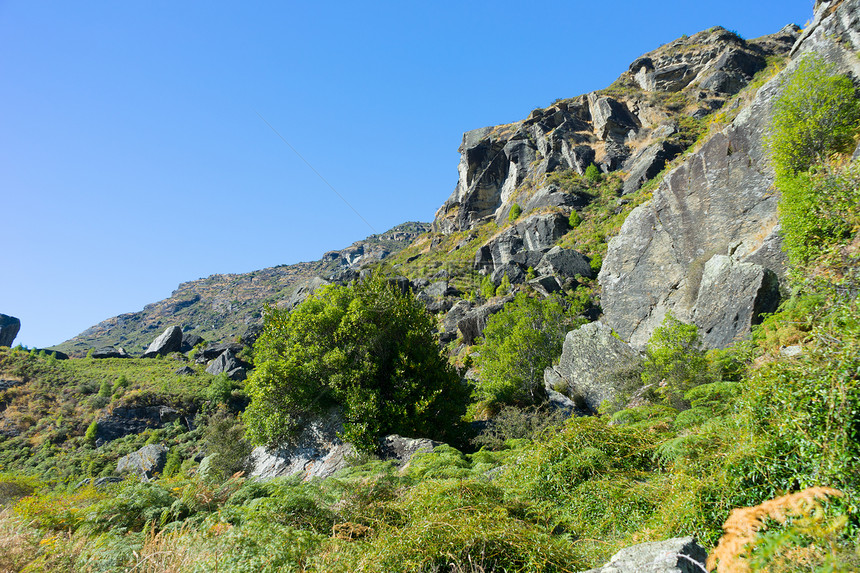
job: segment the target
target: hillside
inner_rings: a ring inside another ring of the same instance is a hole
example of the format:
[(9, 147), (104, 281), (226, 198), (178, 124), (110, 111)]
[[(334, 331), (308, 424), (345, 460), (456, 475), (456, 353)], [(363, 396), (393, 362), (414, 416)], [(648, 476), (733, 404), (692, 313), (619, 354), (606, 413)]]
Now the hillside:
[(143, 310), (124, 314), (107, 319), (74, 337), (51, 348), (78, 357), (85, 355), (89, 349), (110, 346), (119, 346), (138, 356), (164, 328), (174, 324), (181, 325), (185, 333), (197, 335), (208, 341), (223, 341), (243, 336), (251, 326), (260, 325), (262, 308), (267, 304), (276, 305), (287, 302), (303, 283), (317, 276), (329, 277), (343, 271), (381, 260), (397, 252), (428, 228), (427, 224), (414, 222), (401, 224), (384, 233), (367, 237), (342, 250), (325, 253), (320, 260), (273, 267), (242, 274), (217, 275), (181, 284), (167, 299), (147, 305)]
[[(523, 573), (847, 572), (860, 570), (860, 304), (860, 0), (816, 1), (813, 23), (748, 41), (718, 26), (669, 43), (639, 57), (605, 90), (559, 100), (517, 122), (465, 132), (460, 147), (459, 181), (430, 224), (408, 223), (307, 263), (184, 283), (168, 299), (98, 325), (59, 347), (81, 357), (92, 346), (123, 345), (137, 354), (158, 335), (146, 358), (60, 358), (44, 351), (0, 348), (0, 571), (134, 571)], [(182, 331), (208, 339), (194, 348), (181, 346)], [(273, 308), (260, 324), (262, 304)]]

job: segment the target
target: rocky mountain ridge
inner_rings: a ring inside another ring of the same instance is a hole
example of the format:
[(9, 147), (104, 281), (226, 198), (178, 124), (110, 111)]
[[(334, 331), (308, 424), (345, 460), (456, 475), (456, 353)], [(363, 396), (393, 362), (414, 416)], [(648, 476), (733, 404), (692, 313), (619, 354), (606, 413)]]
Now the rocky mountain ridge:
[[(473, 130), (465, 133), (460, 148), (459, 180), (456, 189), (435, 214), (434, 229), (446, 233), (471, 229), (490, 220), (503, 221), (516, 201), (523, 207), (530, 197), (554, 190), (541, 187), (544, 174), (568, 168), (582, 175), (590, 164), (596, 164), (603, 173), (621, 171), (625, 173), (624, 193), (633, 192), (662, 169), (666, 162), (681, 153), (692, 141), (690, 119), (699, 119), (722, 107), (731, 96), (747, 85), (755, 74), (767, 66), (769, 57), (787, 55), (799, 34), (797, 26), (787, 26), (775, 34), (747, 41), (719, 26), (669, 43), (636, 59), (614, 84), (607, 89), (556, 102), (548, 108), (534, 110), (527, 119), (509, 124)], [(531, 208), (554, 204), (545, 199)]]
[(318, 276), (329, 277), (343, 271), (355, 269), (374, 261), (380, 261), (397, 252), (430, 227), (427, 223), (409, 222), (398, 225), (386, 232), (357, 241), (345, 249), (325, 253), (320, 260), (272, 267), (248, 273), (234, 274), (217, 274), (201, 279), (180, 284), (169, 298), (145, 306), (142, 310), (113, 317), (93, 326), (71, 339), (51, 348), (76, 356), (83, 356), (90, 348), (120, 346), (132, 354), (140, 354), (168, 325), (179, 324), (186, 334), (193, 334), (210, 341), (219, 341), (241, 337), (261, 321), (261, 312), (265, 304), (284, 304), (306, 283)]

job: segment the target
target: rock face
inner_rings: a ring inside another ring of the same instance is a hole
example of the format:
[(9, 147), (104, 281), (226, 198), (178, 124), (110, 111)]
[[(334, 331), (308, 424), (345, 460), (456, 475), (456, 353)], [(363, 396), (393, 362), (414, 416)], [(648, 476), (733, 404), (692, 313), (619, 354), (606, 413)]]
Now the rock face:
[(679, 146), (665, 141), (661, 141), (645, 148), (625, 162), (623, 169), (629, 172), (628, 178), (624, 182), (622, 194), (630, 194), (639, 189), (644, 183), (657, 175), (663, 169), (667, 162), (679, 154), (681, 150)]
[(238, 381), (246, 379), (246, 371), (243, 365), (229, 349), (221, 353), (217, 358), (212, 361), (206, 369), (206, 372), (213, 375), (226, 374), (230, 379)]
[(475, 268), (484, 272), (490, 272), (509, 263), (514, 263), (522, 267), (534, 266), (541, 260), (544, 252), (566, 233), (569, 227), (567, 218), (559, 213), (530, 216), (491, 239), (479, 249), (475, 261)]
[(413, 456), (419, 452), (432, 452), (434, 448), (443, 443), (424, 438), (413, 439), (400, 436), (396, 434), (392, 434), (384, 437), (380, 441), (379, 455), (382, 460), (395, 460), (401, 469), (406, 467), (410, 462)]
[[(726, 255), (714, 255), (706, 264), (701, 278), (692, 321), (699, 326), (704, 343), (711, 348), (725, 347), (732, 343), (739, 333), (747, 333), (753, 324), (759, 323), (761, 314), (775, 312), (780, 299), (778, 278), (774, 272), (755, 263), (741, 263)], [(738, 304), (739, 300), (747, 305)]]
[(615, 554), (609, 562), (601, 567), (589, 570), (582, 573), (700, 573), (705, 570), (704, 565), (707, 558), (707, 552), (691, 537), (684, 537), (658, 542), (645, 543), (625, 548)]
[(90, 357), (96, 359), (119, 358), (130, 358), (130, 355), (121, 347), (106, 346), (108, 347), (97, 348), (92, 350)]
[(11, 347), (13, 342), (19, 331), (21, 324), (19, 319), (14, 317), (3, 314), (0, 314), (0, 346)]
[[(603, 292), (601, 299), (606, 323), (635, 346), (643, 348), (655, 327), (660, 324), (668, 311), (684, 322), (693, 320), (704, 266), (715, 254), (730, 255), (738, 262), (754, 262), (757, 253), (777, 230), (777, 197), (770, 191), (773, 181), (760, 140), (766, 124), (763, 115), (743, 112), (733, 126), (710, 138), (689, 160), (665, 176), (650, 202), (635, 209), (626, 220), (618, 236), (611, 240), (599, 277)], [(729, 301), (728, 314), (753, 305), (753, 301), (748, 298)], [(743, 326), (739, 324), (739, 330), (726, 334), (729, 340), (742, 333)], [(761, 105), (767, 105), (767, 99), (759, 98)]]
[(486, 326), (488, 317), (500, 311), (512, 298), (509, 297), (501, 300), (491, 302), (470, 310), (458, 321), (457, 326), (463, 341), (466, 344), (473, 344), (477, 338), (481, 336)]
[(168, 449), (161, 445), (151, 444), (142, 447), (138, 450), (119, 459), (117, 465), (117, 473), (132, 473), (136, 475), (143, 481), (149, 481), (162, 472), (165, 466)]
[(163, 356), (172, 352), (178, 352), (182, 346), (183, 336), (182, 330), (178, 325), (169, 327), (149, 345), (143, 355), (144, 358), (152, 358), (160, 355)]
[(579, 252), (572, 249), (563, 249), (560, 247), (553, 247), (544, 256), (539, 264), (535, 267), (535, 271), (539, 274), (553, 274), (572, 279), (577, 277), (592, 278), (593, 274), (589, 259)]
[[(305, 482), (315, 478), (324, 479), (347, 467), (355, 451), (351, 444), (345, 444), (338, 437), (338, 433), (343, 432), (343, 422), (337, 411), (333, 409), (326, 415), (306, 425), (299, 436), (293, 444), (274, 450), (258, 447), (254, 449), (251, 455), (251, 468), (250, 475), (261, 479), (297, 475)], [(441, 443), (426, 439), (411, 439), (396, 435), (390, 435), (382, 438), (379, 443), (379, 453), (381, 460), (395, 460), (400, 468), (404, 468), (416, 452), (431, 451)]]
[(300, 475), (302, 480), (307, 481), (315, 477), (325, 478), (346, 467), (348, 458), (354, 453), (352, 446), (341, 441), (337, 435), (343, 431), (343, 422), (337, 411), (333, 409), (325, 416), (306, 425), (293, 443), (274, 450), (261, 447), (255, 448), (251, 455), (251, 476), (263, 479), (285, 476)]
[(592, 413), (596, 413), (602, 403), (615, 397), (618, 390), (610, 384), (612, 371), (640, 363), (640, 354), (627, 344), (614, 336), (611, 329), (601, 322), (592, 322), (568, 333), (564, 341), (562, 354), (558, 366), (549, 368), (545, 372), (545, 385), (547, 389), (563, 393)]
[(167, 406), (151, 406), (147, 407), (128, 408), (122, 407), (114, 408), (98, 418), (97, 439), (105, 442), (120, 438), (128, 435), (140, 433), (147, 429), (153, 429), (160, 428), (180, 418), (179, 412)]
[[(548, 108), (534, 110), (526, 120), (506, 125), (478, 129), (464, 133), (460, 149), (459, 180), (454, 192), (436, 213), (433, 229), (445, 233), (467, 230), (488, 221), (504, 222), (514, 202), (531, 209), (551, 205), (561, 207), (566, 215), (581, 199), (575, 196), (563, 197), (540, 185), (544, 174), (568, 168), (580, 174), (593, 162), (606, 172), (621, 168), (631, 173), (625, 190), (630, 193), (682, 150), (671, 138), (677, 130), (671, 105), (662, 103), (653, 95), (683, 92), (687, 102), (695, 108), (689, 111), (699, 117), (717, 109), (749, 82), (754, 74), (766, 66), (768, 55), (787, 54), (799, 33), (796, 27), (787, 27), (777, 34), (747, 41), (724, 29), (718, 27), (669, 43), (637, 59), (616, 83), (617, 89), (597, 92), (558, 102)], [(526, 180), (536, 184), (530, 192), (522, 193)]]
[[(669, 312), (684, 322), (694, 322), (703, 329), (708, 347), (723, 347), (739, 337), (746, 336), (760, 313), (776, 308), (776, 278), (784, 272), (785, 259), (779, 248), (777, 209), (778, 195), (773, 192), (773, 176), (764, 144), (774, 98), (778, 95), (782, 79), (796, 67), (796, 58), (786, 69), (760, 89), (752, 102), (727, 128), (711, 137), (681, 165), (667, 174), (654, 192), (652, 201), (633, 210), (617, 236), (611, 240), (599, 277), (605, 322), (635, 347), (642, 349), (653, 331)], [(860, 64), (854, 54), (860, 44), (856, 29), (849, 33), (850, 22), (858, 23), (858, 2), (846, 0), (825, 10), (820, 3), (815, 25), (793, 49), (797, 56), (810, 51), (818, 52), (842, 70), (857, 75)], [(769, 40), (783, 45), (798, 32), (789, 26)], [(841, 46), (834, 38), (844, 38)]]

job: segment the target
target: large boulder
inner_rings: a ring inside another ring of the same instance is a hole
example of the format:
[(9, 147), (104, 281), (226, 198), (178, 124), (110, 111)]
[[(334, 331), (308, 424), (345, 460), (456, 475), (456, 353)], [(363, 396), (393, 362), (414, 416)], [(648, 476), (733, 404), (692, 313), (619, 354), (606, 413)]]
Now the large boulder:
[[(275, 477), (298, 476), (305, 482), (315, 478), (324, 479), (349, 466), (350, 460), (355, 457), (356, 451), (351, 444), (343, 442), (339, 437), (343, 432), (343, 420), (337, 409), (332, 409), (323, 416), (310, 421), (305, 425), (295, 440), (278, 448), (257, 447), (252, 451), (250, 463), (251, 467), (250, 475), (258, 479), (270, 479)], [(402, 469), (417, 452), (431, 451), (441, 443), (426, 439), (413, 439), (395, 435), (389, 435), (380, 439), (378, 454), (382, 460), (394, 460)]]
[(246, 379), (246, 371), (242, 362), (238, 360), (231, 350), (225, 350), (206, 367), (206, 372), (213, 375), (226, 374), (230, 379), (238, 381)]
[(195, 362), (202, 364), (215, 359), (226, 351), (229, 351), (235, 355), (242, 351), (244, 347), (243, 343), (233, 342), (224, 342), (222, 343), (212, 343), (207, 345), (198, 351), (195, 355)]
[(661, 141), (645, 148), (625, 162), (622, 169), (628, 172), (628, 177), (624, 180), (622, 194), (629, 194), (638, 190), (643, 184), (657, 175), (665, 167), (666, 163), (681, 152), (680, 146), (665, 141)]
[(556, 367), (547, 369), (545, 373), (545, 384), (548, 390), (553, 390), (565, 394), (591, 412), (596, 413), (603, 402), (614, 398), (620, 389), (614, 386), (615, 379), (613, 373), (637, 364), (642, 360), (638, 352), (614, 335), (611, 328), (601, 322), (592, 322), (568, 333), (564, 339), (562, 355)]
[(98, 418), (97, 429), (97, 442), (103, 443), (129, 435), (138, 434), (148, 429), (158, 429), (172, 423), (181, 417), (178, 411), (168, 406), (162, 405), (130, 408), (122, 407), (113, 408), (104, 413)]
[(280, 305), (289, 310), (293, 309), (318, 290), (332, 283), (320, 277), (314, 277), (301, 283), (300, 285), (287, 300)]
[(3, 314), (0, 314), (0, 346), (11, 347), (14, 340), (19, 332), (21, 324), (19, 319), (14, 317)]
[(190, 351), (199, 344), (204, 341), (203, 337), (196, 334), (188, 333), (183, 333), (179, 351), (185, 353)]
[(424, 438), (408, 438), (400, 436), (396, 434), (392, 434), (384, 437), (380, 440), (379, 453), (381, 459), (395, 461), (400, 468), (406, 467), (409, 463), (414, 455), (419, 452), (432, 452), (434, 448), (443, 443)]
[(124, 348), (120, 347), (107, 346), (93, 349), (89, 356), (95, 359), (122, 358), (130, 358), (131, 356), (126, 352)]
[(701, 573), (705, 571), (706, 551), (691, 537), (683, 537), (656, 542), (644, 543), (625, 548), (616, 553), (604, 566), (588, 570), (582, 573)]
[(142, 447), (138, 450), (119, 459), (117, 465), (117, 473), (121, 474), (126, 473), (130, 473), (139, 477), (141, 481), (149, 481), (162, 472), (166, 463), (168, 450), (164, 445), (151, 444)]
[(500, 311), (508, 301), (512, 300), (511, 296), (504, 299), (488, 303), (473, 309), (469, 310), (457, 324), (457, 327), (464, 343), (468, 345), (472, 344), (482, 335), (487, 323), (488, 316)]
[(550, 274), (559, 276), (565, 278), (573, 279), (579, 276), (586, 278), (592, 278), (593, 274), (593, 270), (590, 265), (590, 260), (584, 254), (572, 249), (566, 249), (556, 246), (551, 249), (544, 255), (539, 264), (535, 267), (535, 271), (539, 274)]
[[(707, 140), (679, 166), (666, 174), (650, 202), (638, 207), (629, 215), (617, 237), (611, 239), (599, 278), (602, 288), (601, 303), (605, 321), (634, 346), (641, 349), (669, 311), (683, 322), (711, 321), (705, 328), (714, 328), (721, 333), (706, 340), (709, 345), (721, 345), (749, 334), (750, 320), (742, 319), (750, 308), (755, 316), (759, 301), (771, 292), (772, 277), (764, 277), (760, 290), (749, 289), (737, 298), (731, 295), (740, 269), (734, 263), (759, 265), (781, 278), (786, 261), (781, 251), (777, 207), (779, 196), (773, 189), (774, 177), (765, 140), (770, 126), (772, 106), (787, 75), (795, 70), (801, 57), (811, 52), (834, 66), (839, 71), (860, 79), (860, 60), (855, 56), (860, 49), (860, 0), (817, 3), (814, 23), (806, 27), (792, 49), (792, 60), (786, 68), (758, 90), (752, 102), (738, 114), (733, 123)], [(783, 51), (799, 33), (797, 27), (787, 27), (771, 37), (747, 42), (764, 55)], [(709, 291), (700, 288), (705, 266), (716, 254), (733, 258), (731, 273), (726, 263), (715, 260), (725, 272), (713, 273)], [(746, 74), (739, 59), (730, 57), (723, 62), (735, 72)], [(716, 296), (726, 305), (717, 319), (708, 309), (714, 306)]]
[[(489, 272), (513, 261), (525, 267), (531, 266), (540, 259), (543, 253), (569, 230), (568, 218), (559, 213), (533, 215), (527, 218), (494, 237), (479, 249), (475, 261), (475, 268)], [(524, 254), (530, 252), (539, 252), (531, 261)]]
[(295, 440), (276, 449), (257, 447), (252, 451), (250, 476), (262, 479), (270, 479), (276, 477), (299, 475), (304, 482), (316, 478), (329, 477), (339, 470), (347, 467), (349, 458), (354, 454), (354, 450), (350, 444), (344, 444), (339, 436), (343, 433), (343, 420), (337, 409), (332, 409), (326, 415), (309, 422), (304, 426)]
[[(602, 290), (601, 302), (606, 323), (637, 348), (643, 349), (655, 327), (660, 325), (668, 312), (684, 322), (691, 322), (696, 314), (699, 280), (706, 262), (716, 254), (731, 254), (738, 262), (753, 262), (764, 248), (772, 259), (773, 251), (766, 246), (777, 240), (777, 196), (772, 191), (773, 177), (762, 141), (768, 123), (770, 102), (777, 85), (771, 82), (761, 89), (753, 105), (741, 113), (733, 125), (714, 135), (684, 163), (667, 174), (655, 191), (651, 201), (634, 209), (625, 221), (619, 234), (611, 240), (599, 277)], [(750, 306), (753, 301), (729, 296), (730, 284), (711, 284), (724, 292), (727, 315)], [(735, 331), (725, 335), (730, 340), (748, 332), (748, 324), (738, 323)]]
[(730, 345), (740, 333), (747, 333), (753, 325), (759, 323), (761, 314), (775, 312), (780, 300), (779, 281), (774, 272), (755, 263), (741, 263), (728, 256), (722, 255), (715, 255), (705, 263), (692, 320), (699, 326), (703, 341), (708, 347), (721, 348)]
[(163, 356), (172, 352), (178, 352), (182, 345), (183, 335), (182, 330), (178, 325), (169, 327), (149, 345), (143, 355), (144, 358), (153, 358), (157, 356)]

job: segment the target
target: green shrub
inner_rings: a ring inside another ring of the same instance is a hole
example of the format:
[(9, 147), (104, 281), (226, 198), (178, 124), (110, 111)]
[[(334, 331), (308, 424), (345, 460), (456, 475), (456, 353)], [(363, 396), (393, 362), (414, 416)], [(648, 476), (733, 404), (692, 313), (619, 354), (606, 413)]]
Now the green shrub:
[(781, 192), (779, 210), (784, 249), (795, 268), (802, 274), (806, 264), (812, 261), (821, 261), (829, 250), (847, 242), (860, 227), (860, 211), (856, 208), (860, 201), (860, 165), (856, 164), (838, 169), (827, 165), (805, 172), (781, 175), (776, 181)]
[(104, 380), (101, 384), (99, 389), (98, 396), (104, 398), (109, 398), (112, 394), (112, 386), (108, 380)]
[(509, 211), (508, 222), (512, 222), (519, 218), (522, 212), (521, 207), (515, 203), (511, 208), (510, 213)]
[(247, 470), (252, 446), (245, 437), (245, 429), (240, 418), (232, 414), (222, 406), (216, 413), (209, 417), (203, 435), (203, 443), (206, 455), (217, 454), (217, 460), (211, 464), (208, 477), (217, 481), (223, 481), (235, 473)]
[(479, 433), (472, 441), (476, 447), (485, 447), (495, 450), (504, 449), (509, 440), (523, 439), (532, 440), (537, 439), (549, 430), (560, 428), (566, 417), (560, 409), (544, 406), (531, 406), (523, 408), (512, 406), (505, 406), (492, 419), (488, 427)]
[(84, 435), (84, 439), (87, 443), (94, 444), (96, 440), (97, 436), (98, 426), (98, 421), (94, 419), (88, 427)]
[(602, 175), (598, 167), (592, 163), (585, 169), (584, 176), (588, 181), (593, 182), (598, 182), (602, 179)]
[(696, 325), (683, 323), (668, 313), (661, 326), (655, 329), (649, 341), (642, 374), (642, 382), (646, 385), (651, 384), (667, 404), (679, 410), (686, 409), (689, 405), (684, 398), (684, 394), (693, 387), (712, 381), (709, 365), (699, 337)]
[(575, 325), (575, 317), (581, 309), (573, 307), (567, 308), (564, 301), (558, 297), (543, 299), (531, 298), (520, 292), (511, 303), (506, 304), (503, 310), (489, 317), (484, 332), (484, 342), (480, 351), (480, 379), (477, 390), (483, 399), (496, 403), (533, 403), (543, 398), (543, 370), (560, 356), (565, 334)]
[(582, 220), (581, 216), (576, 210), (572, 210), (568, 220), (569, 226), (572, 229), (577, 227), (581, 224)]
[(489, 276), (485, 276), (482, 280), (480, 285), (480, 289), (481, 295), (484, 299), (489, 299), (495, 296), (496, 288)]
[(497, 296), (502, 296), (507, 295), (510, 291), (512, 286), (506, 272), (502, 278), (499, 285), (496, 289), (495, 294)]
[(847, 151), (854, 142), (860, 118), (860, 102), (856, 95), (854, 85), (849, 77), (835, 73), (835, 68), (814, 55), (806, 55), (781, 86), (781, 92), (774, 101), (769, 142), (773, 163), (778, 176), (791, 175), (805, 171), (815, 162), (823, 162), (830, 154)]
[(300, 422), (309, 415), (320, 414), (335, 403), (341, 408), (345, 419), (344, 438), (363, 452), (375, 451), (379, 436), (390, 433), (456, 439), (468, 396), (468, 389), (441, 353), (434, 336), (435, 325), (425, 308), (411, 293), (403, 294), (380, 276), (375, 276), (348, 287), (331, 286), (321, 290), (290, 312), (268, 308), (263, 332), (255, 345), (256, 367), (246, 386), (252, 401), (243, 416), (251, 441), (263, 444), (278, 444), (294, 436)]

